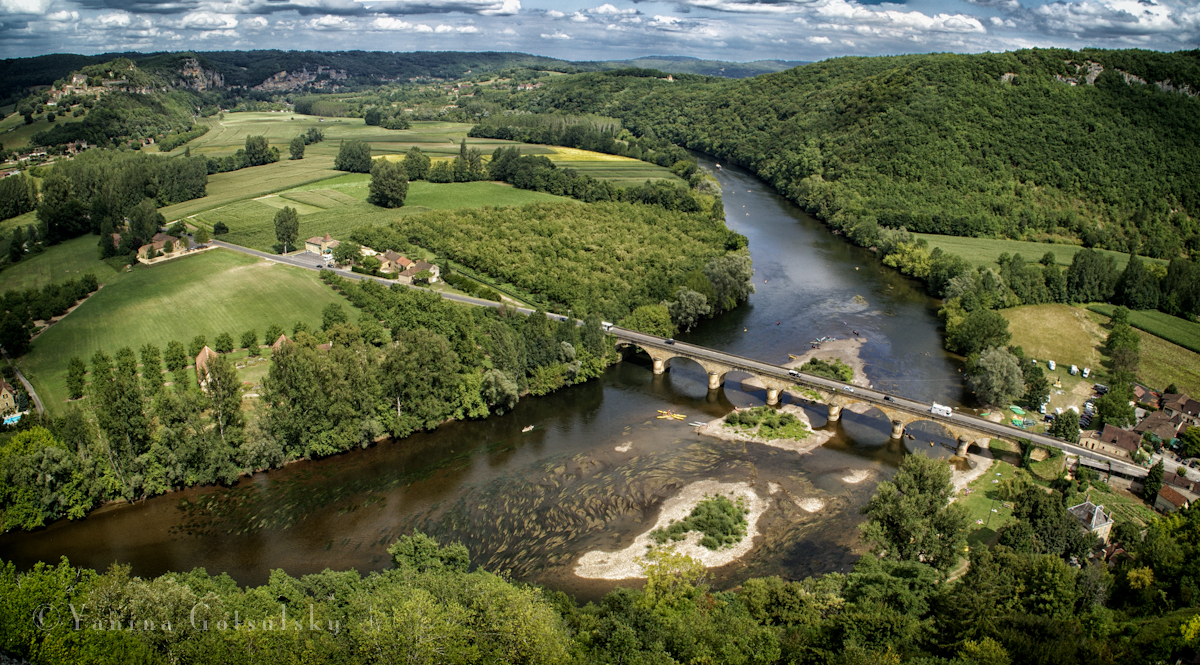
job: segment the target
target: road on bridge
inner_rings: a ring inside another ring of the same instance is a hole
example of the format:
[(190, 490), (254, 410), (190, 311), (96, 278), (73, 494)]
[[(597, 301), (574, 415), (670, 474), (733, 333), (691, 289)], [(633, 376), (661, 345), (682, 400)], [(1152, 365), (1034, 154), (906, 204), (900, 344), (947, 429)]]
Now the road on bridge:
[(738, 369), (783, 379), (802, 385), (808, 385), (851, 395), (867, 403), (874, 403), (915, 414), (934, 422), (953, 422), (999, 438), (1029, 440), (1036, 444), (1055, 447), (1072, 454), (1093, 459), (1108, 465), (1114, 472), (1131, 477), (1145, 477), (1148, 472), (1145, 468), (1055, 438), (958, 412), (949, 417), (938, 416), (930, 411), (932, 405), (879, 391), (855, 386), (798, 371), (794, 374), (786, 368), (700, 346), (677, 342), (668, 343), (663, 338), (613, 326), (610, 332), (635, 343), (667, 351), (680, 351)]
[[(758, 373), (829, 390), (852, 393), (864, 402), (875, 403), (919, 415), (933, 421), (951, 421), (1001, 438), (1024, 439), (1040, 445), (1055, 447), (1072, 454), (1093, 459), (1108, 466), (1113, 471), (1129, 477), (1146, 477), (1146, 469), (1058, 439), (957, 412), (949, 418), (938, 416), (930, 411), (932, 405), (879, 391), (855, 386), (800, 372), (793, 374), (787, 368), (699, 346), (678, 342), (669, 343), (663, 338), (613, 326), (609, 332), (639, 344), (666, 350), (685, 350), (690, 354), (754, 373)], [(275, 255), (215, 240), (211, 243), (225, 249), (292, 266), (312, 270), (329, 270), (343, 277), (358, 280), (372, 280), (387, 286), (401, 284), (395, 281), (327, 267), (319, 256), (311, 254)], [(435, 292), (447, 299), (476, 306), (497, 307), (499, 303), (459, 294)], [(529, 308), (517, 307), (516, 311), (528, 315), (535, 312)], [(567, 320), (565, 316), (549, 313), (549, 317), (556, 320)], [(415, 285), (403, 285), (409, 288), (427, 290)]]

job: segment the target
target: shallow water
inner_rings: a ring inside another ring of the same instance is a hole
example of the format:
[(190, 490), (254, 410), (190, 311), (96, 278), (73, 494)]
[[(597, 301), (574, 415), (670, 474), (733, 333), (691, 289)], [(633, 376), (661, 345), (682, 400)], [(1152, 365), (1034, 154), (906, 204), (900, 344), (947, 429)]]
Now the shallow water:
[[(580, 579), (572, 573), (574, 560), (591, 549), (622, 549), (654, 522), (660, 502), (690, 482), (706, 478), (751, 483), (766, 497), (770, 481), (780, 486), (758, 527), (764, 535), (746, 558), (715, 571), (717, 586), (732, 586), (749, 577), (773, 573), (793, 578), (847, 568), (856, 558), (858, 510), (904, 454), (905, 442), (889, 441), (890, 425), (879, 413), (855, 414), (845, 409), (839, 423), (827, 424), (823, 412), (809, 412), (814, 427), (833, 427), (836, 434), (826, 445), (805, 456), (764, 446), (724, 442), (696, 435), (686, 422), (716, 418), (736, 407), (763, 404), (765, 391), (741, 388), (742, 375), (730, 374), (723, 390), (708, 392), (706, 374), (696, 365), (679, 359), (666, 375), (653, 376), (646, 357), (638, 354), (606, 371), (603, 378), (544, 397), (523, 400), (512, 413), (482, 421), (449, 424), (433, 432), (320, 461), (299, 463), (248, 478), (231, 488), (203, 487), (96, 511), (83, 521), (56, 523), (41, 531), (0, 535), (1, 555), (23, 567), (67, 555), (74, 564), (104, 569), (112, 562), (130, 563), (138, 576), (202, 567), (248, 584), (263, 584), (272, 568), (305, 575), (325, 568), (371, 570), (387, 565), (386, 547), (398, 536), (416, 529), (469, 546), (475, 564), (593, 600), (615, 586), (613, 582)], [(849, 337), (853, 329), (868, 340), (862, 350), (866, 374), (875, 387), (954, 405), (964, 396), (959, 366), (941, 349), (935, 303), (912, 282), (881, 266), (868, 251), (851, 246), (747, 174), (727, 168), (720, 171), (729, 226), (748, 236), (756, 270), (756, 292), (747, 304), (680, 338), (769, 362), (783, 363), (817, 337)], [(657, 408), (688, 414), (684, 422), (655, 419)], [(825, 506), (813, 514), (799, 507), (804, 498), (821, 499)], [(857, 470), (869, 472), (866, 481), (846, 482)]]

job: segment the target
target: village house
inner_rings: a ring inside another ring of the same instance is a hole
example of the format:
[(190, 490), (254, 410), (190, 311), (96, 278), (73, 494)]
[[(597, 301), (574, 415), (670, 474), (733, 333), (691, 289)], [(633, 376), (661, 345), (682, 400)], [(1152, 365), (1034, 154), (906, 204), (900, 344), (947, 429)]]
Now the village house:
[(416, 275), (424, 271), (428, 271), (432, 276), (428, 279), (429, 283), (433, 283), (437, 281), (440, 274), (439, 266), (423, 261), (418, 261), (397, 275), (397, 280), (405, 284), (412, 284)]
[(277, 352), (286, 344), (290, 344), (293, 342), (285, 335), (280, 335), (271, 345), (272, 352)]
[(1079, 446), (1102, 452), (1115, 457), (1130, 457), (1140, 447), (1141, 441), (1140, 434), (1115, 427), (1106, 423), (1102, 431), (1087, 431), (1081, 436)]
[(16, 411), (17, 407), (17, 392), (12, 386), (2, 379), (0, 379), (0, 414), (8, 414)]
[(333, 238), (327, 232), (323, 237), (319, 236), (310, 238), (306, 241), (305, 246), (306, 251), (311, 253), (324, 254), (329, 253), (341, 243)]
[(1191, 426), (1200, 426), (1200, 402), (1184, 394), (1163, 394), (1161, 408), (1170, 416), (1179, 415), (1185, 423)]
[(402, 272), (412, 266), (414, 262), (393, 250), (389, 250), (378, 256), (381, 262), (381, 267), (379, 271), (389, 273), (398, 272)]
[(1187, 508), (1189, 503), (1188, 499), (1171, 487), (1164, 485), (1159, 491), (1155, 500), (1155, 509), (1167, 513), (1172, 513)]
[(151, 240), (151, 242), (142, 246), (138, 250), (138, 257), (141, 259), (148, 259), (151, 250), (161, 253), (168, 242), (172, 243), (172, 252), (182, 241), (164, 233), (156, 233)]
[(206, 391), (209, 380), (208, 363), (218, 356), (209, 346), (204, 346), (200, 353), (196, 356), (195, 365), (196, 374), (199, 385), (202, 390)]
[(1094, 505), (1088, 497), (1085, 502), (1068, 508), (1069, 512), (1080, 522), (1084, 529), (1103, 542), (1107, 543), (1114, 521), (1111, 513), (1105, 514), (1103, 505)]
[(1165, 443), (1169, 443), (1180, 435), (1182, 429), (1186, 429), (1181, 414), (1170, 415), (1164, 411), (1156, 411), (1147, 415), (1133, 430), (1140, 435), (1149, 432)]

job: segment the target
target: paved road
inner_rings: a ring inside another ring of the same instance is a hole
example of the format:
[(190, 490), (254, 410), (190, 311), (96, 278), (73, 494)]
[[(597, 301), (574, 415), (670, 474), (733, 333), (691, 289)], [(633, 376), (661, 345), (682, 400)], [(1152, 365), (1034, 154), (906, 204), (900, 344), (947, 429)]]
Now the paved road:
[[(957, 412), (949, 418), (938, 416), (930, 412), (931, 404), (917, 401), (871, 389), (853, 386), (821, 377), (797, 372), (793, 374), (786, 368), (700, 346), (678, 342), (669, 346), (663, 338), (613, 326), (611, 333), (639, 344), (667, 350), (685, 350), (690, 354), (754, 373), (758, 373), (829, 390), (851, 392), (864, 402), (871, 402), (915, 414), (934, 421), (951, 421), (1002, 438), (1029, 440), (1040, 445), (1056, 447), (1071, 454), (1090, 458), (1107, 465), (1115, 472), (1132, 477), (1143, 477), (1147, 475), (1147, 469), (1054, 438)], [(211, 244), (233, 251), (288, 265), (311, 270), (329, 270), (348, 279), (371, 280), (390, 286), (400, 282), (338, 269), (330, 269), (316, 254), (275, 255), (215, 240)], [(498, 303), (468, 296), (434, 291), (443, 297), (457, 302), (486, 307), (497, 307)], [(534, 310), (519, 307), (515, 310), (526, 315), (533, 314)], [(549, 317), (556, 320), (567, 320), (566, 316), (550, 313)], [(418, 290), (423, 287), (404, 285)]]
[(1056, 447), (1068, 453), (1092, 459), (1110, 466), (1112, 471), (1131, 477), (1146, 477), (1148, 469), (1055, 438), (958, 412), (949, 417), (937, 416), (930, 411), (932, 405), (875, 390), (856, 386), (804, 373), (796, 372), (771, 364), (695, 345), (678, 342), (668, 345), (663, 338), (613, 326), (611, 332), (619, 337), (639, 344), (669, 351), (685, 351), (690, 354), (739, 369), (824, 389), (852, 393), (858, 399), (918, 415), (928, 420), (948, 422), (971, 428), (993, 436), (1010, 439), (1024, 439), (1040, 445)]

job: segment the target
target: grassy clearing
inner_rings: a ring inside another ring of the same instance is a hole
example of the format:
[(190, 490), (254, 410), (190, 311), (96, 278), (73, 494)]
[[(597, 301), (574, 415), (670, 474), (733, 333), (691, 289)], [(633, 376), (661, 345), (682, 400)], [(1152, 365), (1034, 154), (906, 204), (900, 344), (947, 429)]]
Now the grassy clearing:
[[(1192, 351), (1200, 353), (1200, 324), (1156, 310), (1130, 311), (1130, 324), (1134, 327), (1152, 334)], [(1111, 317), (1114, 307), (1109, 305), (1090, 305), (1089, 309)]]
[(1064, 468), (1065, 458), (1061, 456), (1057, 457), (1050, 456), (1043, 460), (1031, 463), (1029, 469), (1033, 476), (1037, 479), (1048, 482), (1057, 478), (1060, 473)]
[(1012, 464), (996, 460), (982, 476), (969, 484), (965, 490), (958, 495), (955, 502), (967, 509), (969, 520), (968, 542), (972, 548), (995, 543), (998, 530), (1014, 522), (1011, 509), (998, 496), (999, 481), (1013, 478), (1017, 470)]
[(50, 410), (59, 412), (67, 396), (65, 380), (68, 361), (75, 355), (88, 360), (99, 349), (111, 354), (124, 345), (135, 349), (148, 342), (164, 348), (171, 339), (186, 343), (199, 333), (211, 341), (224, 331), (237, 338), (247, 329), (256, 329), (261, 335), (271, 323), (290, 329), (297, 320), (319, 327), (322, 308), (331, 302), (351, 306), (320, 281), (315, 272), (292, 268), (223, 250), (215, 250), (156, 266), (137, 268), (116, 283), (107, 286), (33, 342), (33, 349), (18, 362)]
[(30, 225), (38, 225), (38, 221), (36, 215), (36, 210), (30, 212), (0, 221), (0, 231), (6, 235), (11, 234), (14, 229), (18, 227), (26, 227)]
[[(1081, 368), (1088, 367), (1095, 371), (1101, 370), (1102, 355), (1100, 350), (1107, 333), (1084, 309), (1063, 304), (1047, 304), (1012, 308), (999, 311), (1009, 322), (1013, 345), (1022, 346), (1027, 358), (1033, 358), (1044, 364), (1045, 360), (1054, 360), (1061, 367), (1068, 368), (1073, 364)], [(1067, 374), (1065, 368), (1059, 374)]]
[(333, 170), (333, 157), (307, 158), (300, 160), (284, 160), (276, 163), (209, 176), (206, 196), (159, 209), (168, 222), (192, 216), (201, 212), (212, 210), (240, 201), (256, 198), (339, 176), (342, 172)]
[[(975, 238), (915, 233), (914, 235), (927, 241), (930, 249), (940, 247), (946, 252), (959, 255), (975, 266), (993, 266), (1001, 254), (1006, 253), (1013, 255), (1020, 253), (1027, 262), (1038, 262), (1046, 252), (1054, 253), (1058, 265), (1069, 265), (1073, 257), (1082, 247), (1074, 245), (982, 238)], [(1119, 270), (1123, 270), (1128, 260), (1128, 254), (1103, 250), (1096, 250), (1105, 255), (1113, 257)], [(1142, 259), (1166, 265), (1166, 261), (1146, 258)]]
[(1141, 359), (1138, 374), (1139, 380), (1146, 385), (1161, 391), (1173, 383), (1182, 391), (1190, 395), (1200, 395), (1200, 355), (1147, 332), (1139, 331), (1141, 337), (1140, 354)]
[[(192, 219), (193, 223), (210, 228), (217, 222), (224, 222), (230, 229), (230, 233), (221, 237), (222, 241), (271, 252), (276, 243), (273, 220), (277, 210), (285, 206), (294, 207), (300, 214), (300, 239), (331, 233), (334, 237), (345, 238), (353, 230), (362, 226), (387, 224), (402, 216), (437, 209), (516, 205), (548, 201), (570, 201), (561, 197), (514, 188), (507, 185), (490, 182), (435, 184), (422, 181), (411, 183), (406, 205), (399, 209), (386, 209), (365, 203), (369, 178), (366, 174), (349, 174), (303, 188), (255, 200), (239, 202), (200, 214)], [(312, 205), (319, 200), (326, 208)]]
[(0, 143), (7, 149), (16, 149), (28, 147), (33, 135), (51, 128), (56, 125), (82, 121), (87, 116), (73, 117), (68, 109), (66, 116), (57, 116), (54, 123), (48, 122), (46, 113), (36, 118), (32, 124), (26, 125), (22, 116), (14, 113), (0, 121)]
[(0, 292), (15, 289), (40, 288), (48, 284), (64, 282), (90, 272), (102, 283), (111, 282), (119, 275), (112, 267), (98, 259), (97, 236), (88, 234), (51, 247), (39, 254), (31, 254), (0, 272)]

